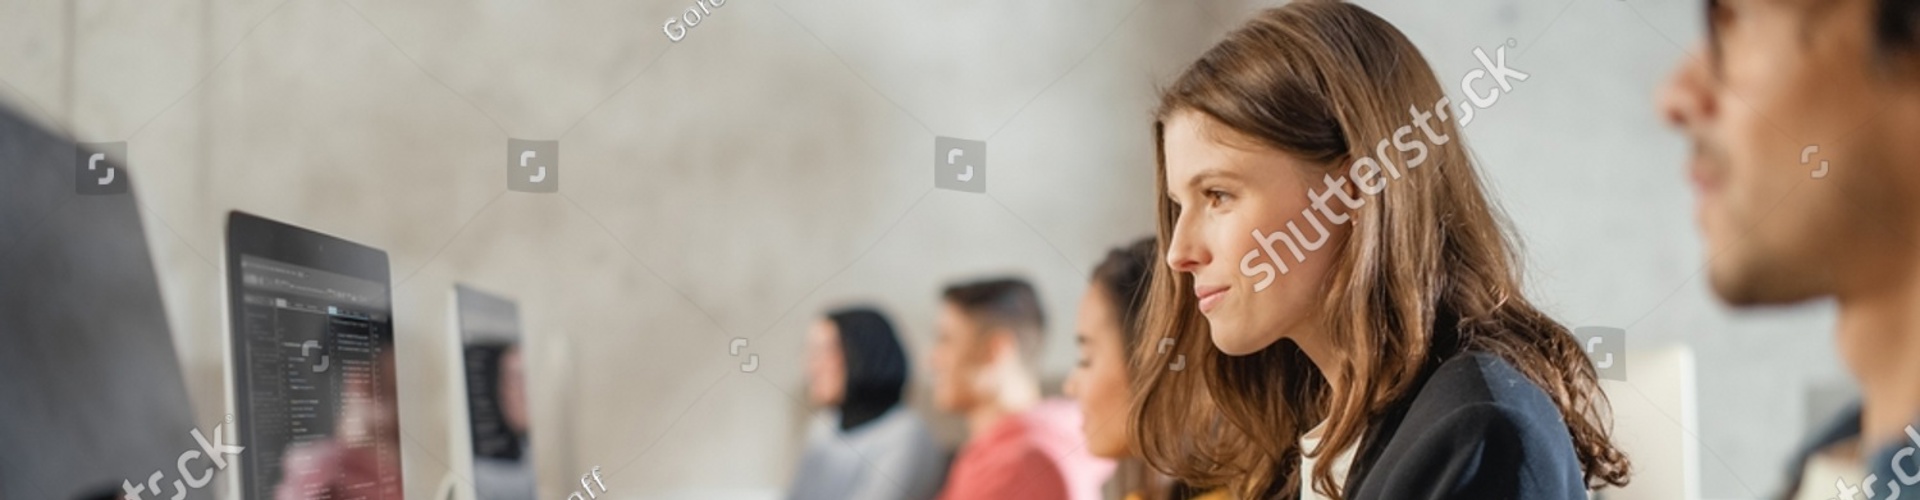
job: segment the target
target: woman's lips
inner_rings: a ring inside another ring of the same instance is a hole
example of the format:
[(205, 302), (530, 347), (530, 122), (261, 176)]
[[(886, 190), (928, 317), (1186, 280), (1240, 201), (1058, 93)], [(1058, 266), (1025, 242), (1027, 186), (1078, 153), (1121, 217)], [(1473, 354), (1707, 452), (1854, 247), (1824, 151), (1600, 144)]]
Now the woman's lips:
[(1223, 286), (1214, 286), (1212, 287), (1196, 287), (1195, 294), (1198, 300), (1198, 307), (1203, 314), (1210, 312), (1217, 304), (1226, 298), (1225, 292), (1229, 290), (1229, 287)]

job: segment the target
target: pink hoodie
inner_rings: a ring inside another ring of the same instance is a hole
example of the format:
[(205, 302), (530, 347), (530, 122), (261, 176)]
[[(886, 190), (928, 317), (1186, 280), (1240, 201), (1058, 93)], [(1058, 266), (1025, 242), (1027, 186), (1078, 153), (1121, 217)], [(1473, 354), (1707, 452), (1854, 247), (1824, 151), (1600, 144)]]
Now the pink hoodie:
[(1102, 486), (1112, 474), (1113, 462), (1092, 455), (1087, 451), (1080, 427), (1082, 416), (1077, 406), (1069, 400), (1047, 400), (1024, 413), (1004, 418), (968, 442), (957, 455), (940, 500), (1099, 500)]

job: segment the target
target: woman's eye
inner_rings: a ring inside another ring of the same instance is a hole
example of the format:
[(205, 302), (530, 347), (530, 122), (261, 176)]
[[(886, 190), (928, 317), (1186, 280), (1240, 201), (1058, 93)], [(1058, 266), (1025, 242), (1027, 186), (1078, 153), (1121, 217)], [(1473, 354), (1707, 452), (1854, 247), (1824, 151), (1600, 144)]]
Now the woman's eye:
[(1210, 189), (1205, 192), (1205, 196), (1209, 199), (1212, 204), (1216, 205), (1224, 203), (1232, 200), (1232, 195), (1224, 191), (1216, 189)]

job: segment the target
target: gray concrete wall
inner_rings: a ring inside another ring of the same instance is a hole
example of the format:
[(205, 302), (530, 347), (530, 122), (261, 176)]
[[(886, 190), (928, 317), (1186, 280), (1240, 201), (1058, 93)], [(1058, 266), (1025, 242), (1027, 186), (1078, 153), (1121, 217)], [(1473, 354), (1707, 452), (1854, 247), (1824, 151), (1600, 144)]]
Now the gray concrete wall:
[[(86, 141), (126, 141), (167, 311), (199, 423), (222, 415), (221, 214), (238, 208), (388, 249), (395, 275), (408, 496), (425, 499), (449, 468), (449, 306), (451, 284), (463, 281), (520, 298), (535, 356), (536, 452), (545, 454), (543, 498), (563, 498), (590, 466), (603, 467), (615, 498), (697, 497), (778, 489), (790, 473), (802, 392), (799, 352), (803, 328), (825, 306), (871, 299), (893, 311), (917, 354), (930, 345), (934, 295), (942, 283), (984, 272), (1018, 272), (1038, 281), (1055, 321), (1046, 362), (1057, 377), (1073, 364), (1070, 318), (1089, 268), (1110, 246), (1150, 231), (1151, 153), (1147, 127), (1155, 90), (1255, 5), (1230, 1), (1134, 0), (892, 2), (728, 0), (675, 44), (660, 25), (695, 3), (682, 1), (10, 0), (0, 4), (0, 102)], [(1662, 128), (1651, 108), (1654, 88), (1700, 33), (1697, 1), (1474, 0), (1451, 2), (1366, 2), (1417, 42), (1448, 86), (1476, 64), (1470, 51), (1515, 40), (1511, 64), (1534, 75), (1472, 125), (1468, 135), (1492, 186), (1525, 240), (1534, 296), (1568, 324), (1627, 327), (1635, 347), (1684, 342), (1697, 350), (1705, 496), (1749, 499), (1771, 493), (1788, 450), (1807, 424), (1804, 391), (1844, 379), (1830, 349), (1828, 307), (1738, 315), (1714, 303), (1700, 279), (1702, 256), (1680, 164), (1685, 145)], [(933, 189), (927, 168), (935, 135), (987, 141), (989, 176), (985, 195)], [(504, 162), (508, 138), (560, 141), (560, 193), (508, 192)], [(751, 339), (739, 357), (728, 353), (733, 338)], [(737, 366), (757, 354), (756, 372)]]

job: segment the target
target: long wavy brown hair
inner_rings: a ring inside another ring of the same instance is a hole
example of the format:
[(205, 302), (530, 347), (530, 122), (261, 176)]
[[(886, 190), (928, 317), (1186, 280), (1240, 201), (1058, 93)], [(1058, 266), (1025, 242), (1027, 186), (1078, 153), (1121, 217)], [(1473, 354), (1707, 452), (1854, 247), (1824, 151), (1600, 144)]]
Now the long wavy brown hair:
[[(1588, 488), (1626, 485), (1631, 465), (1610, 440), (1610, 411), (1592, 365), (1568, 329), (1532, 305), (1522, 293), (1520, 267), (1504, 215), (1490, 203), (1455, 121), (1445, 119), (1444, 93), (1422, 54), (1391, 24), (1358, 6), (1330, 1), (1303, 1), (1264, 11), (1201, 56), (1163, 94), (1154, 129), (1158, 150), (1158, 251), (1164, 258), (1179, 210), (1168, 198), (1163, 133), (1165, 120), (1177, 113), (1198, 112), (1274, 151), (1317, 165), (1307, 178), (1316, 179), (1369, 155), (1407, 167), (1409, 154), (1375, 145), (1412, 121), (1410, 107), (1442, 113), (1429, 122), (1436, 135), (1424, 161), (1352, 213), (1349, 239), (1332, 252), (1336, 269), (1322, 286), (1324, 330), (1340, 361), (1330, 366), (1346, 382), (1334, 388), (1294, 342), (1284, 339), (1256, 353), (1232, 358), (1215, 349), (1192, 294), (1192, 277), (1155, 265), (1142, 325), (1150, 337), (1164, 334), (1175, 341), (1164, 354), (1157, 339), (1137, 349), (1130, 430), (1142, 459), (1160, 471), (1196, 485), (1228, 487), (1247, 499), (1294, 495), (1306, 484), (1333, 498), (1342, 498), (1329, 460), (1318, 461), (1308, 480), (1295, 473), (1304, 454), (1355, 447), (1373, 421), (1413, 390), (1434, 359), (1452, 351), (1488, 352), (1509, 362), (1553, 399), (1569, 429)], [(1316, 450), (1301, 450), (1301, 435), (1324, 420), (1326, 433)], [(1180, 371), (1173, 368), (1176, 354), (1187, 358)]]

